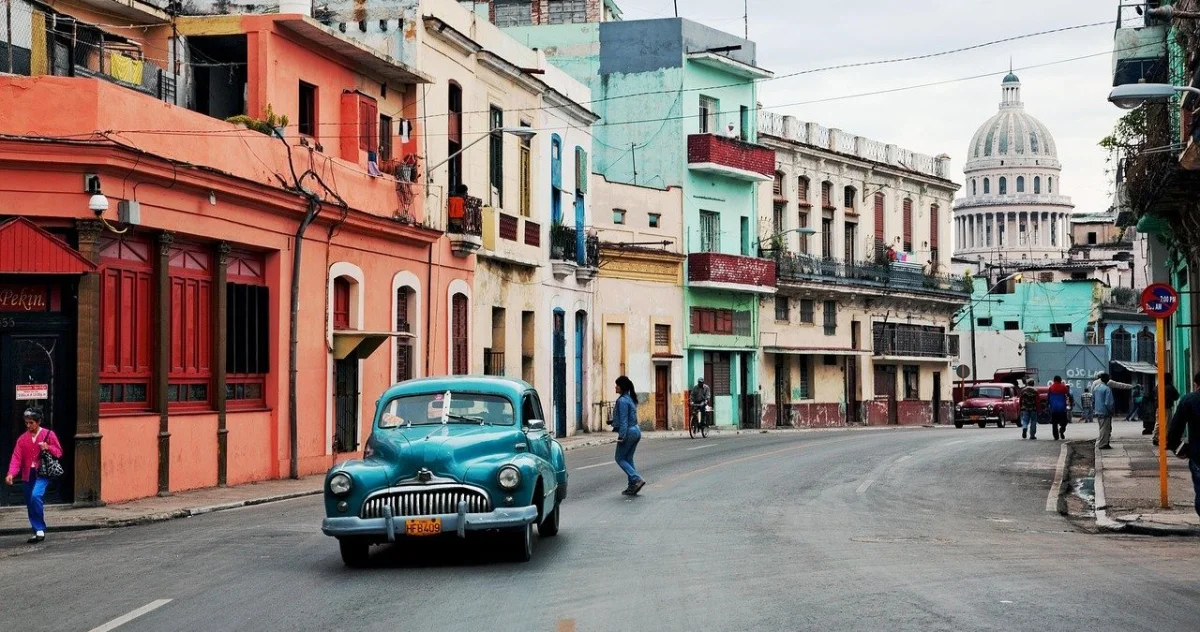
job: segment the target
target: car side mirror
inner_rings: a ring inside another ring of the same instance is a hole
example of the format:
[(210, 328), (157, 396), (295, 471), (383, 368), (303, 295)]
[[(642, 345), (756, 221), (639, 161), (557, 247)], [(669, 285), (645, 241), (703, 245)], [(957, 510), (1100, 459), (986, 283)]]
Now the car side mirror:
[(539, 431), (544, 431), (546, 427), (545, 421), (538, 419), (526, 420), (526, 427), (528, 430)]

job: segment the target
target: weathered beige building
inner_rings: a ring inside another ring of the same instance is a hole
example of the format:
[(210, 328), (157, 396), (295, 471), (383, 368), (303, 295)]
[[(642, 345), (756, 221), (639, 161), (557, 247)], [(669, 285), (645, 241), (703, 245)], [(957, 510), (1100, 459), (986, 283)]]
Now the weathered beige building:
[(951, 318), (969, 296), (961, 280), (950, 275), (950, 211), (957, 185), (949, 180), (949, 157), (932, 157), (784, 116), (765, 114), (760, 119), (760, 142), (776, 150), (775, 185), (760, 192), (760, 249), (777, 261), (778, 294), (760, 301), (762, 426), (830, 426), (848, 423), (893, 424), (929, 423), (950, 418)]

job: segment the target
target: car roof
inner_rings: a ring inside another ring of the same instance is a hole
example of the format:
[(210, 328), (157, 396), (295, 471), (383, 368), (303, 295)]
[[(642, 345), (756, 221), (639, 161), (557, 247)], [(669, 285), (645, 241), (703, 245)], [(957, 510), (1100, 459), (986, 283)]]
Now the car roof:
[(483, 394), (499, 395), (517, 399), (525, 392), (534, 389), (532, 385), (522, 380), (512, 378), (491, 376), (457, 375), (407, 380), (391, 387), (382, 395), (386, 398), (408, 395), (438, 393), (448, 390), (468, 391)]

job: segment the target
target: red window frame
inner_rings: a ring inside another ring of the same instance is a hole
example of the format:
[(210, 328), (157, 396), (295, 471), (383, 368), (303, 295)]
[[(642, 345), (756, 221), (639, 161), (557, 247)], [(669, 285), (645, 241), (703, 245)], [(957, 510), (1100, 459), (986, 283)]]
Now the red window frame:
[[(227, 353), (226, 396), (226, 410), (262, 409), (266, 407), (266, 392), (267, 373), (240, 373), (229, 370), (231, 355)], [(264, 256), (255, 253), (240, 251), (233, 251), (228, 254), (226, 277), (227, 283), (252, 286), (267, 287)], [(227, 304), (227, 321), (232, 322), (233, 316), (229, 311), (234, 307)], [(235, 335), (227, 329), (227, 337)], [(266, 346), (269, 355), (270, 347), (268, 340)], [(260, 315), (270, 319), (270, 314)]]
[(212, 410), (212, 378), (213, 314), (212, 291), (213, 255), (209, 249), (200, 245), (177, 242), (170, 250), (168, 267), (170, 292), (170, 341), (168, 377), (168, 410)]
[[(100, 374), (101, 396), (100, 409), (102, 413), (141, 412), (152, 410), (153, 401), (152, 383), (153, 293), (153, 245), (147, 240), (131, 236), (123, 238), (102, 238), (100, 246)], [(145, 393), (144, 401), (125, 401), (127, 391), (140, 389)]]

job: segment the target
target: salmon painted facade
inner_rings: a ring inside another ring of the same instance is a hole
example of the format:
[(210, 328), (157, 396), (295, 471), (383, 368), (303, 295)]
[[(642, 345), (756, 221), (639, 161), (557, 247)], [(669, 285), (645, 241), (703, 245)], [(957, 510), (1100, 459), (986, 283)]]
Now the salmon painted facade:
[[(47, 500), (80, 504), (108, 503), (192, 489), (316, 473), (359, 452), (368, 432), (374, 399), (398, 379), (448, 373), (449, 349), (467, 338), (465, 326), (454, 327), (455, 308), (469, 295), (475, 256), (452, 247), (444, 205), (430, 204), (422, 179), (420, 88), (431, 80), (414, 67), (353, 41), (307, 16), (290, 14), (175, 17), (138, 2), (120, 3), (122, 20), (145, 28), (117, 28), (86, 0), (45, 5), (14, 1), (16, 13), (8, 56), (12, 74), (0, 76), (0, 298), (0, 378), (0, 451), (9, 454), (25, 407), (39, 406), (64, 443), (67, 475), (57, 481)], [(5, 489), (0, 503), (19, 501), (19, 488)]]

